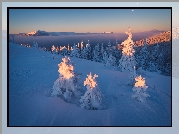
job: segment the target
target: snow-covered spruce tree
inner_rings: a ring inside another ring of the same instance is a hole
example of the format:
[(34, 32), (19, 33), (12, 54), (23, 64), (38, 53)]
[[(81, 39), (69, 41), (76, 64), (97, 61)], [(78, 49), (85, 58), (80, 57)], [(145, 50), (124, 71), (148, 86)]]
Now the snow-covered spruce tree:
[(146, 70), (148, 66), (148, 61), (149, 63), (148, 59), (149, 55), (149, 51), (147, 50), (146, 39), (144, 39), (144, 45), (140, 51), (138, 56), (137, 54), (137, 59), (136, 57), (138, 64), (139, 65), (137, 66), (142, 67), (143, 70)]
[(33, 43), (33, 48), (39, 49), (38, 48), (38, 44), (35, 40)]
[(90, 73), (84, 82), (84, 86), (86, 86), (87, 90), (84, 95), (85, 96), (82, 96), (80, 100), (79, 100), (81, 104), (81, 107), (87, 109), (95, 110), (103, 108), (102, 107), (102, 101), (103, 95), (101, 93), (96, 80), (96, 76), (97, 77), (99, 76), (95, 74), (92, 78), (91, 71)]
[(99, 62), (100, 60), (100, 51), (99, 44), (98, 44), (94, 47), (93, 52), (93, 61)]
[(83, 59), (87, 59), (86, 51), (86, 47), (82, 47), (84, 48), (81, 48), (81, 58)]
[[(121, 59), (122, 53), (121, 49), (118, 48), (118, 44), (117, 44), (114, 49), (113, 52), (114, 53), (113, 56), (117, 59), (115, 60), (119, 61), (120, 57)], [(118, 43), (117, 41), (116, 43)]]
[(56, 52), (58, 55), (60, 51), (60, 50), (57, 45)]
[(104, 66), (106, 66), (108, 61), (108, 55), (106, 51), (104, 51), (103, 56), (103, 60)]
[(135, 92), (132, 96), (132, 98), (136, 98), (138, 101), (143, 102), (145, 101), (146, 97), (150, 97), (150, 95), (146, 93), (146, 88), (147, 90), (148, 86), (146, 86), (145, 82), (145, 78), (142, 78), (141, 74), (140, 76), (136, 77), (135, 80), (136, 81), (134, 87), (131, 89)]
[(130, 27), (125, 33), (128, 34), (128, 38), (123, 42), (122, 43), (123, 46), (122, 51), (122, 56), (120, 60), (119, 61), (119, 67), (121, 70), (122, 71), (129, 71), (130, 75), (129, 73), (130, 83), (128, 83), (133, 85), (134, 83), (134, 78), (135, 78), (133, 74), (134, 74), (134, 66), (136, 66), (136, 61), (134, 56), (134, 52), (135, 52), (133, 48), (134, 44), (133, 40), (132, 39), (132, 35)]
[(116, 64), (116, 59), (113, 55), (112, 57), (112, 54), (110, 54), (108, 60), (107, 58), (106, 66), (115, 66)]
[(102, 42), (100, 53), (100, 62), (102, 62), (103, 64), (103, 60), (104, 48), (103, 44)]
[(70, 56), (79, 58), (80, 57), (79, 50), (79, 49), (75, 44), (74, 42), (73, 50), (71, 51), (71, 55)]
[(88, 40), (88, 44), (86, 46), (86, 54), (87, 60), (91, 60), (92, 58), (91, 51), (91, 47), (89, 42)]
[(155, 72), (158, 71), (158, 65), (157, 60), (159, 56), (160, 52), (159, 46), (158, 43), (157, 44), (154, 48), (154, 49), (151, 53), (149, 57), (149, 61), (148, 70), (149, 71)]
[(72, 62), (71, 63), (70, 58), (65, 56), (66, 57), (62, 58), (62, 61), (59, 65), (58, 63), (59, 68), (58, 73), (59, 71), (59, 78), (54, 82), (52, 96), (55, 96), (62, 95), (65, 101), (70, 102), (71, 98), (71, 96), (78, 97), (79, 97), (80, 93), (79, 89), (78, 82), (79, 77), (78, 77), (77, 73), (74, 72), (74, 68)]
[(53, 54), (53, 60), (54, 58), (56, 53), (56, 49), (54, 45), (53, 45), (51, 49), (51, 53)]
[(107, 45), (106, 50), (106, 51), (109, 56), (112, 52), (110, 40)]
[(66, 56), (68, 51), (66, 47), (66, 46), (62, 47), (61, 48), (60, 53), (61, 55)]

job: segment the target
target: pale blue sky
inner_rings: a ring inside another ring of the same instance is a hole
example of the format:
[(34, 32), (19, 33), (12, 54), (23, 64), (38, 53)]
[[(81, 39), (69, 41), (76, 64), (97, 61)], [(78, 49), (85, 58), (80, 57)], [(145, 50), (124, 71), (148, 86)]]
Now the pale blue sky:
[(98, 32), (111, 31), (115, 33), (119, 33), (125, 31), (126, 28), (130, 26), (133, 32), (146, 31), (153, 30), (151, 29), (165, 30), (167, 31), (171, 29), (171, 9), (134, 9), (136, 10), (128, 9), (9, 9), (9, 34), (16, 34), (22, 32), (26, 33), (32, 31), (39, 30), (37, 29), (44, 30), (50, 32), (56, 32), (60, 31), (65, 32)]
[[(101, 6), (106, 6), (111, 7), (109, 6), (127, 7), (143, 7), (147, 6), (154, 7), (172, 7), (172, 14), (173, 20), (172, 18), (173, 26), (174, 27), (179, 26), (179, 18), (177, 14), (179, 11), (179, 3), (177, 2), (157, 2), (139, 2), (138, 4), (135, 2), (127, 2), (129, 3), (121, 2), (117, 3), (117, 2), (115, 3), (110, 3), (104, 4), (106, 3), (100, 3), (100, 7)], [(5, 30), (7, 29), (7, 20), (6, 15), (7, 17), (7, 10), (6, 12), (7, 6), (22, 7), (29, 7), (27, 6), (36, 7), (34, 6), (39, 7), (57, 7), (66, 6), (65, 3), (59, 2), (61, 3), (56, 2), (48, 3), (44, 2), (43, 4), (39, 2), (28, 2), (24, 3), (20, 2), (14, 2), (16, 3), (10, 2), (12, 3), (3, 2), (2, 5), (2, 13), (3, 11), (2, 18), (3, 20), (2, 25), (2, 29)], [(37, 27), (35, 27), (31, 30), (26, 29), (25, 31), (20, 31), (22, 32), (26, 32), (30, 30), (31, 31), (40, 29), (43, 30), (49, 31), (51, 29), (44, 29), (42, 26), (37, 29)], [(155, 18), (157, 19), (164, 22), (164, 23), (167, 21), (163, 20), (163, 18), (168, 15), (164, 12), (163, 13), (161, 18)], [(94, 6), (94, 5), (94, 3), (90, 2), (86, 3), (85, 4), (85, 5), (91, 7), (89, 6)], [(68, 6), (75, 6), (76, 3), (68, 3)], [(132, 17), (136, 17), (134, 16), (138, 13), (135, 11), (130, 13), (136, 14)], [(114, 30), (108, 29), (106, 27), (106, 31), (112, 31)], [(79, 3), (78, 2), (78, 6), (83, 6), (83, 7), (85, 6)], [(162, 27), (160, 26), (158, 26), (159, 30), (162, 30)], [(93, 32), (86, 29), (86, 32)], [(95, 4), (98, 5), (99, 5), (99, 3), (97, 1)], [(73, 29), (69, 31), (73, 31), (77, 29)], [(133, 21), (136, 22), (131, 25), (133, 25), (138, 21)], [(157, 27), (154, 27), (154, 29), (157, 29)], [(143, 14), (145, 17), (145, 12)], [(96, 31), (92, 30), (95, 32), (98, 32)], [(85, 32), (85, 31), (81, 31), (81, 32)], [(160, 24), (163, 25), (163, 23)], [(117, 26), (117, 24), (114, 25)], [(143, 26), (141, 25), (140, 25), (141, 27)], [(94, 26), (93, 28), (95, 29)], [(52, 30), (54, 31), (53, 28)], [(54, 21), (53, 23), (55, 23)], [(135, 30), (134, 28), (133, 30)], [(100, 30), (99, 32), (101, 32)], [(102, 29), (102, 26), (101, 27)]]

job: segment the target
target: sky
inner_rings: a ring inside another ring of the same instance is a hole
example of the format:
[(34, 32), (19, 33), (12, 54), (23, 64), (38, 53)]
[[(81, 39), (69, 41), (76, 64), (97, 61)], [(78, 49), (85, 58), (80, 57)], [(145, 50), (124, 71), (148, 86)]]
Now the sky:
[(25, 33), (38, 30), (44, 30), (48, 32), (75, 32), (80, 33), (85, 32), (98, 33), (105, 32), (124, 33), (130, 26), (133, 32), (138, 32), (149, 31), (154, 29), (161, 30), (167, 30), (167, 31), (171, 29), (171, 9), (9, 9), (9, 34)]

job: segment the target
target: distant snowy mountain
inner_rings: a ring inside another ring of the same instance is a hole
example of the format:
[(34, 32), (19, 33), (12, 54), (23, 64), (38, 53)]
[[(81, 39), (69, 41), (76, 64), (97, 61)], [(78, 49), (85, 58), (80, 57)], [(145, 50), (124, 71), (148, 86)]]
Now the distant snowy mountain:
[(167, 32), (165, 30), (161, 30), (153, 29), (148, 32)]

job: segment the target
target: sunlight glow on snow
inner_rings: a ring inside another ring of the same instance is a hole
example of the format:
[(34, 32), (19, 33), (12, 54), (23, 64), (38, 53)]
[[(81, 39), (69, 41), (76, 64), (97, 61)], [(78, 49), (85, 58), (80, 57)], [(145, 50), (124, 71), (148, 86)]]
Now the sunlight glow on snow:
[(135, 87), (144, 87), (145, 85), (145, 78), (142, 78), (141, 74), (140, 76), (136, 77), (135, 80), (136, 80)]
[(58, 63), (59, 68), (58, 72), (62, 75), (64, 75), (62, 76), (66, 79), (69, 79), (75, 75), (71, 72), (75, 69), (74, 68), (72, 65), (69, 65), (66, 63), (70, 62), (70, 58), (68, 57), (69, 58), (66, 57), (64, 58), (62, 58), (63, 63), (62, 61), (59, 65)]
[(84, 86), (86, 85), (90, 85), (88, 86), (92, 89), (96, 87), (97, 86), (97, 82), (95, 80), (96, 76), (97, 77), (99, 76), (95, 74), (92, 78), (91, 71), (89, 75), (86, 75), (89, 77), (85, 79), (87, 80), (84, 81)]
[(122, 48), (122, 53), (127, 56), (132, 56), (135, 51), (134, 51), (133, 47), (134, 43), (132, 39), (132, 35), (131, 30), (129, 27), (128, 31), (124, 32), (128, 35), (128, 39), (123, 42), (122, 41), (122, 45), (124, 45), (123, 50)]

